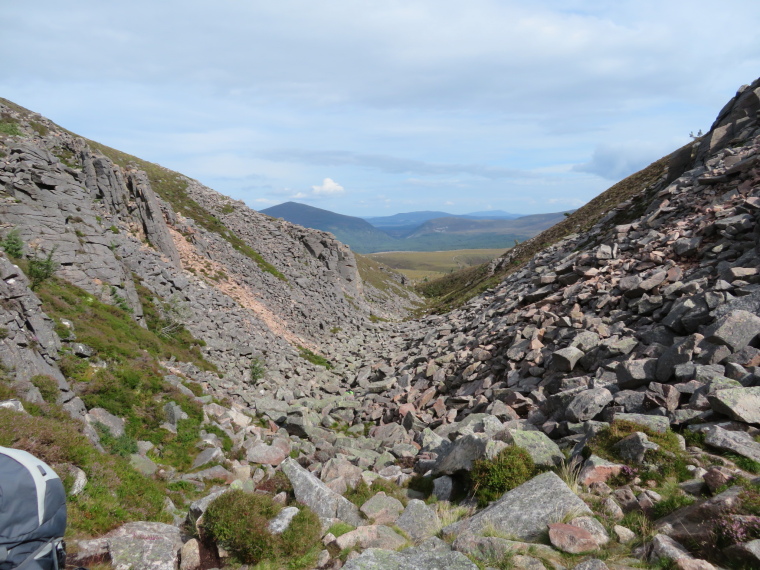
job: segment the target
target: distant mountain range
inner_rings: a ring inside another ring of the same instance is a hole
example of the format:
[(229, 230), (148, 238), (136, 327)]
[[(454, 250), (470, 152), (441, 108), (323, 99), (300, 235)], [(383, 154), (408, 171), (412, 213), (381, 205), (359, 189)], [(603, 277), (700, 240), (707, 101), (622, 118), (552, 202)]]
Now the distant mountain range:
[(515, 219), (521, 217), (521, 214), (514, 214), (498, 210), (484, 212), (477, 212), (461, 215), (456, 215), (445, 212), (435, 211), (421, 211), (405, 213), (401, 213), (390, 216), (380, 217), (365, 217), (364, 219), (374, 226), (381, 229), (392, 237), (400, 238), (404, 238), (415, 232), (421, 225), (431, 220), (442, 218), (485, 219)]
[(435, 211), (422, 211), (396, 214), (392, 216), (363, 218), (338, 214), (330, 211), (294, 202), (287, 202), (260, 211), (265, 214), (307, 227), (330, 232), (358, 253), (371, 253), (385, 251), (440, 251), (458, 249), (469, 249), (511, 247), (515, 240), (523, 241), (564, 219), (564, 212), (524, 216), (502, 211), (489, 211), (458, 215)]

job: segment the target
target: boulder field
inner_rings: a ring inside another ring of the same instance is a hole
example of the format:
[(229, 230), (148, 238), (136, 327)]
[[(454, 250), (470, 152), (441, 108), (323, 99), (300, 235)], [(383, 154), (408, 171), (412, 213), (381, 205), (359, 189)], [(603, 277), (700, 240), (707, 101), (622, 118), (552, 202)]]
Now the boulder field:
[[(320, 519), (321, 537), (305, 567), (363, 569), (516, 567), (531, 568), (617, 569), (668, 564), (681, 569), (760, 566), (760, 357), (760, 80), (739, 90), (704, 137), (678, 151), (632, 198), (610, 204), (606, 214), (588, 223), (579, 209), (576, 229), (547, 244), (541, 234), (530, 242), (541, 250), (524, 264), (510, 251), (491, 266), (508, 274), (500, 283), (449, 313), (401, 321), (420, 300), (388, 271), (384, 287), (361, 273), (361, 260), (330, 235), (266, 217), (168, 170), (152, 179), (140, 164), (112, 154), (12, 105), (1, 108), (23, 134), (4, 137), (0, 162), (0, 218), (6, 234), (17, 229), (30, 257), (53, 251), (59, 266), (56, 275), (107, 304), (124, 306), (136, 323), (147, 327), (146, 289), (193, 335), (216, 372), (174, 358), (161, 360), (163, 380), (202, 408), (204, 431), (191, 467), (181, 471), (163, 465), (151, 442), (141, 440), (128, 456), (136, 471), (193, 489), (185, 503), (166, 506), (167, 522), (131, 521), (100, 536), (78, 540), (71, 562), (77, 565), (106, 560), (118, 568), (210, 568), (232, 563), (235, 556), (224, 541), (209, 540), (203, 520), (214, 500), (230, 491), (266, 494), (283, 507), (266, 532), (283, 534), (305, 506)], [(85, 405), (87, 389), (60, 368), (66, 354), (97, 368), (110, 365), (95, 349), (59, 333), (64, 323), (47, 315), (21, 266), (8, 256), (0, 258), (0, 314), (4, 329), (0, 355), (19, 397), (0, 402), (6, 413), (22, 414), (43, 396), (33, 378), (43, 374), (55, 380), (57, 404), (80, 423), (91, 443), (103, 449), (103, 424), (112, 437), (129, 432), (129, 422), (107, 409)], [(532, 458), (531, 476), (478, 506), (475, 467), (497, 462), (505, 448), (522, 447)], [(180, 404), (167, 402), (162, 409), (165, 431), (177, 430), (188, 417)], [(29, 125), (46, 124), (44, 135)], [(161, 178), (174, 182), (158, 191)], [(263, 369), (251, 374), (254, 359)]]

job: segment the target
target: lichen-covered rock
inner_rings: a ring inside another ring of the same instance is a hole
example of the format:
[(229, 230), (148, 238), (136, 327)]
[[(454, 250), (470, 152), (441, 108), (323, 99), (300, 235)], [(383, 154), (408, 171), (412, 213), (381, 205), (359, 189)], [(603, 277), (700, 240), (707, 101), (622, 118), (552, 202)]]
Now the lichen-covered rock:
[(717, 390), (712, 394), (707, 397), (713, 410), (730, 417), (733, 419), (750, 424), (760, 424), (760, 387), (751, 387), (747, 388), (738, 388)]
[(435, 535), (440, 528), (441, 524), (440, 520), (436, 512), (422, 501), (417, 499), (412, 499), (408, 504), (401, 515), (396, 521), (396, 525), (410, 537), (416, 543), (426, 539)]
[[(443, 534), (456, 536), (465, 533), (480, 534), (487, 529), (493, 529), (498, 532), (525, 540), (534, 539), (544, 531), (547, 524), (570, 514), (577, 516), (592, 513), (587, 505), (552, 471), (540, 475), (504, 494), (501, 498), (468, 519), (449, 525), (443, 529)], [(551, 501), (544, 500), (551, 496)]]

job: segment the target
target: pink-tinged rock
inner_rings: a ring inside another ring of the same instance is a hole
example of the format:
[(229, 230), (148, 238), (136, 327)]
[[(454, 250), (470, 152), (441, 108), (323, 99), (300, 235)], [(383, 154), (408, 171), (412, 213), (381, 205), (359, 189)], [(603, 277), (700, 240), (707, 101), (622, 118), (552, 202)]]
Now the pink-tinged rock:
[(598, 545), (592, 534), (586, 530), (572, 525), (561, 523), (548, 524), (550, 541), (557, 549), (573, 554), (583, 553), (598, 549)]
[(398, 415), (402, 418), (409, 413), (416, 414), (416, 409), (413, 403), (407, 403), (401, 404), (398, 408)]
[(735, 475), (732, 471), (725, 467), (719, 466), (714, 466), (709, 468), (703, 476), (703, 480), (707, 485), (711, 492), (713, 492), (717, 489), (727, 484)]
[(439, 397), (432, 406), (432, 408), (437, 417), (443, 417), (447, 411), (446, 409), (445, 402), (443, 397)]
[(384, 492), (378, 492), (377, 494), (365, 502), (360, 508), (361, 512), (376, 524), (384, 525), (389, 524), (394, 524), (404, 510), (403, 504), (396, 498), (387, 496)]
[(361, 526), (352, 531), (344, 534), (336, 539), (335, 544), (341, 549), (352, 548), (358, 544), (362, 549), (373, 548), (380, 548), (390, 550), (394, 550), (407, 544), (407, 540), (388, 527), (383, 525), (371, 525), (367, 526)]
[(424, 408), (429, 402), (431, 402), (436, 392), (436, 387), (430, 387), (423, 393), (416, 403), (416, 408), (420, 409)]
[(623, 465), (610, 462), (603, 459), (592, 454), (585, 462), (579, 476), (579, 482), (589, 487), (592, 483), (606, 482), (609, 478), (617, 475), (621, 472)]
[(290, 452), (290, 441), (283, 438), (275, 438), (270, 446), (263, 442), (258, 442), (251, 447), (247, 453), (247, 460), (252, 463), (262, 464), (276, 466), (283, 462), (288, 456)]

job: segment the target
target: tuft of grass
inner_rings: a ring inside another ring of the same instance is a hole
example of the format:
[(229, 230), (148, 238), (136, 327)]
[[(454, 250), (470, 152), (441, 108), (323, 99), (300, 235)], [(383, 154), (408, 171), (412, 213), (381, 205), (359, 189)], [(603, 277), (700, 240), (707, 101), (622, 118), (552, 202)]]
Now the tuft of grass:
[(480, 507), (485, 507), (490, 502), (499, 498), (506, 492), (529, 480), (535, 473), (535, 465), (529, 453), (525, 450), (516, 446), (509, 446), (503, 450), (493, 459), (480, 459), (475, 461), (470, 475), (473, 487), (473, 491)]
[(577, 494), (581, 491), (580, 476), (583, 464), (583, 458), (576, 456), (569, 460), (563, 460), (556, 471), (558, 476), (562, 479), (573, 492)]
[(406, 495), (403, 489), (396, 484), (385, 479), (378, 478), (369, 485), (362, 480), (353, 489), (349, 489), (344, 495), (344, 497), (359, 507), (379, 492), (383, 492), (387, 495), (396, 498), (405, 506), (408, 504), (409, 499)]
[(641, 511), (631, 511), (624, 516), (618, 524), (633, 531), (636, 535), (633, 545), (638, 545), (643, 544), (651, 540), (657, 532), (651, 520)]
[(299, 345), (297, 347), (299, 351), (299, 356), (304, 359), (316, 365), (324, 367), (328, 369), (332, 369), (333, 365), (324, 357), (315, 353), (309, 349)]
[(435, 504), (436, 512), (441, 523), (442, 528), (450, 525), (463, 519), (471, 516), (476, 511), (474, 506), (457, 505), (447, 501), (440, 501)]
[(691, 505), (695, 502), (695, 498), (688, 495), (682, 492), (678, 493), (675, 493), (665, 498), (661, 501), (655, 504), (652, 510), (652, 518), (656, 520), (668, 515), (685, 506)]
[(755, 474), (760, 474), (760, 462), (758, 462), (746, 457), (732, 454), (726, 454), (727, 458), (734, 462), (735, 465), (741, 469), (747, 472)]
[(249, 494), (238, 490), (234, 490), (220, 496), (211, 503), (205, 513), (202, 525), (202, 531), (206, 539), (218, 543), (231, 552), (238, 561), (245, 564), (255, 564), (265, 561), (272, 562), (302, 560), (317, 545), (322, 533), (319, 518), (305, 506), (301, 506), (299, 512), (292, 520), (289, 527), (281, 535), (274, 535), (268, 529), (269, 521), (277, 515), (282, 508), (279, 504), (274, 503), (271, 496), (258, 493)]
[(354, 530), (356, 528), (351, 525), (344, 522), (340, 521), (331, 525), (327, 532), (333, 534), (336, 538)]

